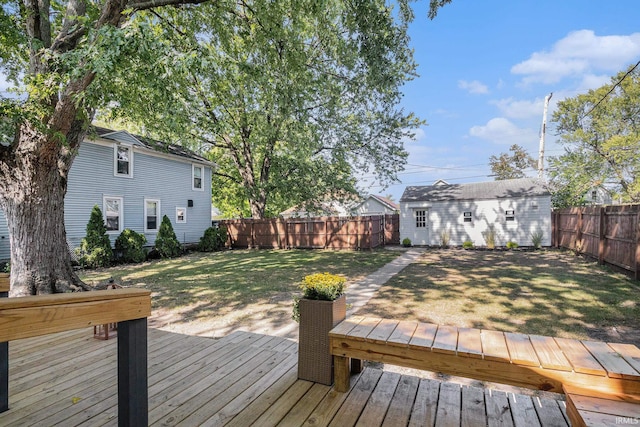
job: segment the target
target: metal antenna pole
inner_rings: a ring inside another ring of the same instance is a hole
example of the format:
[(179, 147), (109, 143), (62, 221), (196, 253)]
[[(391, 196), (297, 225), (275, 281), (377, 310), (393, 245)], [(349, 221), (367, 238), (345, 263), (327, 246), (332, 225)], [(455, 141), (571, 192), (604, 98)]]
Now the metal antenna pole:
[(546, 128), (547, 114), (549, 102), (553, 94), (551, 93), (545, 97), (544, 107), (543, 112), (543, 116), (541, 132), (539, 148), (538, 169), (538, 178), (543, 180), (544, 168), (544, 151)]

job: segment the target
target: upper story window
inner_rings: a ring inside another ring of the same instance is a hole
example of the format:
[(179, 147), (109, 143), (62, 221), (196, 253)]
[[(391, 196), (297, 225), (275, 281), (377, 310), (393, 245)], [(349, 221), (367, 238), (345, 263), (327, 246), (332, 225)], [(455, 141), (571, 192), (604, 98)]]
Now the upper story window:
[(426, 226), (426, 210), (417, 210), (415, 211), (416, 221), (416, 228), (425, 228)]
[(468, 211), (467, 212), (463, 212), (463, 221), (466, 222), (472, 222), (472, 212)]
[(105, 196), (103, 199), (103, 212), (106, 228), (108, 232), (121, 232), (123, 229), (123, 201), (122, 197), (111, 197)]
[(591, 198), (593, 202), (597, 201), (597, 190), (592, 190), (591, 194)]
[(157, 232), (159, 228), (160, 224), (160, 201), (151, 199), (145, 199), (145, 209), (144, 213), (145, 219), (145, 232)]
[(114, 175), (119, 176), (128, 177), (132, 177), (133, 161), (133, 154), (132, 147), (127, 145), (117, 144), (114, 149)]
[(192, 186), (193, 190), (203, 190), (203, 167), (201, 166), (193, 165), (192, 168)]

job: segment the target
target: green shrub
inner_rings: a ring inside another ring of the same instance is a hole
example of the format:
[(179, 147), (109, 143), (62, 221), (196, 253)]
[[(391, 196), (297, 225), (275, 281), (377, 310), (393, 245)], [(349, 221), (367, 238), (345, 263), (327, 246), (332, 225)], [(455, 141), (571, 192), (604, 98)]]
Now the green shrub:
[(162, 258), (172, 258), (178, 256), (182, 253), (181, 245), (178, 240), (168, 216), (164, 215), (155, 241), (155, 247)]
[(10, 273), (11, 268), (10, 261), (7, 261), (2, 270), (2, 272), (6, 273)]
[(493, 225), (489, 225), (488, 229), (484, 232), (482, 234), (488, 249), (494, 249), (496, 245), (496, 233), (494, 225), (492, 224)]
[(127, 263), (138, 263), (144, 261), (146, 258), (146, 252), (143, 245), (148, 241), (145, 236), (130, 229), (125, 229), (115, 241), (115, 248), (120, 257), (120, 261)]
[(406, 247), (410, 247), (412, 244), (411, 240), (408, 238), (404, 238), (402, 241), (402, 246)]
[(440, 246), (443, 248), (448, 248), (450, 243), (450, 232), (447, 230), (442, 230), (440, 234)]
[(82, 239), (80, 247), (76, 249), (76, 253), (81, 264), (90, 267), (105, 267), (111, 264), (113, 257), (113, 253), (110, 241), (104, 222), (102, 213), (99, 207), (95, 205), (92, 210), (89, 221), (86, 228), (86, 236)]
[(473, 242), (471, 240), (467, 240), (463, 242), (462, 247), (465, 249), (472, 249), (474, 246)]
[(516, 242), (512, 241), (508, 241), (506, 244), (507, 249), (514, 249), (518, 247), (518, 244)]
[[(339, 298), (344, 293), (346, 286), (346, 279), (340, 276), (328, 273), (317, 273), (304, 277), (300, 285), (303, 292), (302, 298), (316, 300), (333, 301)], [(296, 297), (294, 301), (293, 313), (292, 317), (297, 323), (299, 320), (299, 304), (300, 298)]]
[(531, 234), (531, 242), (533, 247), (540, 250), (544, 234), (542, 231), (537, 231), (532, 233)]
[(205, 230), (204, 235), (200, 239), (198, 250), (205, 252), (209, 252), (219, 250), (223, 248), (226, 242), (227, 238), (227, 230), (225, 227), (213, 228), (215, 227), (210, 227)]

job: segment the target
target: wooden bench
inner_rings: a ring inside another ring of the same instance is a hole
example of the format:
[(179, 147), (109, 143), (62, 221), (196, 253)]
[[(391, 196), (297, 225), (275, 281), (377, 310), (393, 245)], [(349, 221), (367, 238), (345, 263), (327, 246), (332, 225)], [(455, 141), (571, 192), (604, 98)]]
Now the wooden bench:
[(599, 402), (581, 399), (587, 397), (607, 400), (608, 409), (605, 414), (615, 426), (615, 417), (626, 417), (630, 410), (640, 418), (640, 349), (630, 344), (616, 344), (474, 329), (415, 322), (363, 317), (352, 317), (337, 325), (330, 333), (330, 350), (334, 360), (335, 390), (346, 393), (350, 387), (350, 358), (352, 370), (360, 370), (362, 360), (367, 360), (516, 386), (567, 394), (568, 413), (573, 425), (598, 425), (587, 420), (596, 419), (591, 410)]
[(122, 426), (147, 425), (148, 420), (147, 357), (147, 318), (151, 313), (150, 291), (141, 289), (119, 289), (99, 291), (35, 296), (13, 298), (0, 298), (0, 413), (9, 409), (9, 397), (8, 382), (9, 362), (8, 345), (10, 341), (110, 323), (118, 323), (118, 423)]

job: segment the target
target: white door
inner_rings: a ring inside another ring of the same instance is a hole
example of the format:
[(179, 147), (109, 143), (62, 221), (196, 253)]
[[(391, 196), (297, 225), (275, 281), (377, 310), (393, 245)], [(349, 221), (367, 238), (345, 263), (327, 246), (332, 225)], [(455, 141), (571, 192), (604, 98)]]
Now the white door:
[(429, 243), (428, 209), (422, 208), (418, 208), (413, 210), (414, 230), (414, 235), (412, 239), (413, 245), (428, 245)]

